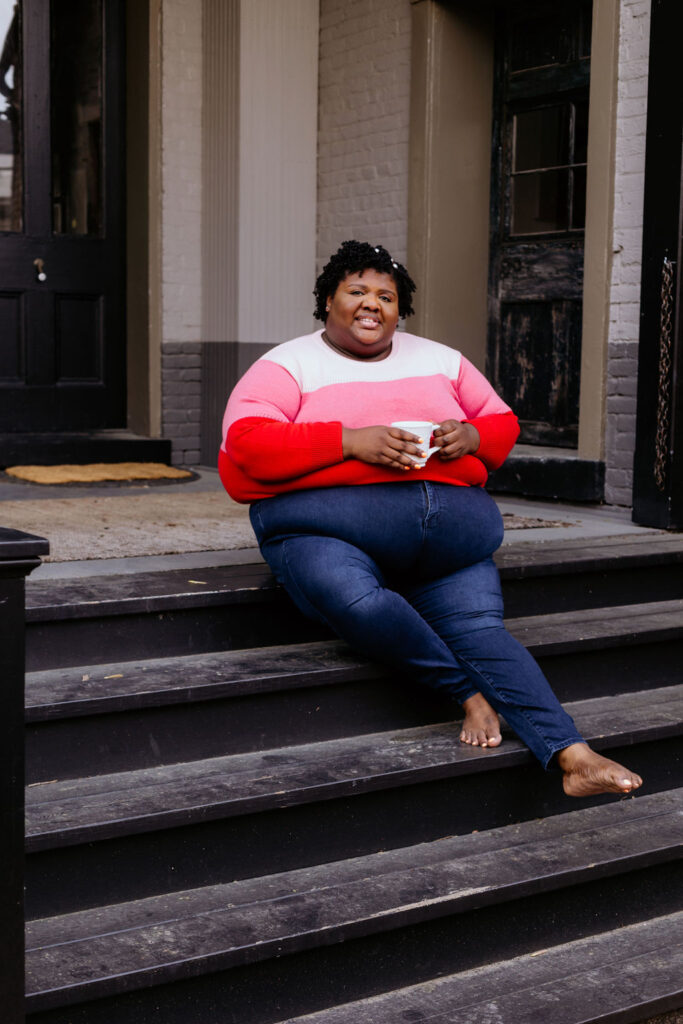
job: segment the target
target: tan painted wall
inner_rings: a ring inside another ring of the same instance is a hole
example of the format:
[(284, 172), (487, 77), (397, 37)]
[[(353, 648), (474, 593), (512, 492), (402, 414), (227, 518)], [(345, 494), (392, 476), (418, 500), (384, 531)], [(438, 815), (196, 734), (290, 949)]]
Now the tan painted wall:
[(240, 20), (239, 144), (239, 226), (237, 341), (275, 344), (312, 329), (312, 292), (315, 264), (317, 107), (318, 83), (318, 0), (242, 0)]
[(616, 119), (616, 94), (619, 20), (619, 8), (616, 0), (593, 0), (592, 54), (590, 83), (586, 223), (584, 269), (581, 379), (578, 453), (583, 458), (599, 460), (604, 459), (605, 401), (613, 222)]
[(136, 432), (157, 437), (161, 434), (160, 309), (160, 253), (159, 236), (160, 214), (159, 202), (160, 190), (160, 0), (128, 0), (126, 10), (127, 50), (126, 75), (127, 105), (126, 143), (127, 161), (127, 317), (127, 331), (128, 427)]
[(420, 0), (413, 4), (413, 25), (408, 256), (410, 268), (418, 283), (416, 313), (410, 329), (458, 348), (483, 370), (486, 354), (491, 122), (492, 112), (493, 48), (489, 14), (468, 3), (439, 4), (431, 0)]

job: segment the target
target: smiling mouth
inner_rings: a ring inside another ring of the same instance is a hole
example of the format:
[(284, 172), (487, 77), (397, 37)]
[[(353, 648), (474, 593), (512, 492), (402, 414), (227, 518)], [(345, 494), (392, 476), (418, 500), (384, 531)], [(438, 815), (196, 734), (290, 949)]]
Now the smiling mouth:
[(365, 328), (372, 329), (376, 328), (380, 326), (379, 320), (369, 317), (356, 317), (357, 321), (361, 326)]

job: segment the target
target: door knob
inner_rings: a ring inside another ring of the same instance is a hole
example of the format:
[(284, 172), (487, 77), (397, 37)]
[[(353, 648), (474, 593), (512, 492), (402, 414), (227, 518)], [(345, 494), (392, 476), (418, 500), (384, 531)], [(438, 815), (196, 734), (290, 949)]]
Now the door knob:
[(44, 270), (44, 260), (41, 258), (36, 258), (33, 262), (33, 264), (36, 268), (37, 280), (40, 282), (44, 282), (47, 280), (47, 276)]

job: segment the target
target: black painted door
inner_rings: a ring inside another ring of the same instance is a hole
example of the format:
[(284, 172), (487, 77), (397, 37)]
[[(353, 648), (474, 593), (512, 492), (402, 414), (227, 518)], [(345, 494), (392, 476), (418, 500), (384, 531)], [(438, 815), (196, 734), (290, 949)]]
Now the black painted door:
[(23, 0), (15, 5), (0, 1), (0, 152), (0, 432), (69, 431), (125, 426), (125, 402), (123, 74), (123, 0)]
[(591, 2), (539, 2), (505, 3), (498, 8), (494, 102), (489, 300), (489, 374), (504, 397), (520, 417), (522, 443), (576, 448), (578, 437), (584, 235), (590, 58)]

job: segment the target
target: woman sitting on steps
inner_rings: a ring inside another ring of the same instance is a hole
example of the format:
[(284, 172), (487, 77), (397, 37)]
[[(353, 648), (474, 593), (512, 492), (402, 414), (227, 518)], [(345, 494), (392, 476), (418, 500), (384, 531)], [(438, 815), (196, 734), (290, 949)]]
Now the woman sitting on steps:
[[(465, 712), (460, 740), (473, 746), (496, 747), (501, 743), (498, 711), (546, 768), (560, 767), (566, 794), (630, 793), (642, 784), (638, 775), (593, 751), (583, 740), (531, 655), (504, 628), (500, 581), (492, 557), (503, 538), (502, 520), (496, 505), (484, 489), (488, 473), (503, 463), (518, 436), (517, 419), (475, 367), (455, 349), (396, 330), (399, 317), (410, 316), (415, 285), (405, 269), (381, 247), (349, 240), (332, 257), (315, 283), (316, 315), (325, 328), (280, 345), (261, 357), (235, 386), (226, 410), (219, 468), (225, 488), (236, 501), (251, 503), (250, 516), (263, 556), (302, 613), (329, 626), (354, 649), (458, 700)], [(417, 419), (433, 430), (434, 453), (420, 466), (431, 438), (390, 424)]]

